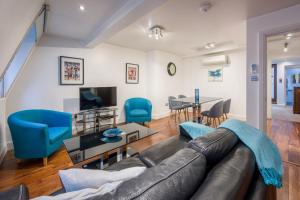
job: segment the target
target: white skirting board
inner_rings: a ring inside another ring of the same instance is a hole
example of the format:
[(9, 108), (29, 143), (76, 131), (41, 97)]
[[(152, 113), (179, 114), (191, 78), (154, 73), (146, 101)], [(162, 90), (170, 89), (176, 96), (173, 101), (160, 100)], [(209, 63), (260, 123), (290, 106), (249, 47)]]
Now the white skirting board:
[(1, 164), (7, 152), (7, 147), (3, 147), (0, 151), (0, 164)]

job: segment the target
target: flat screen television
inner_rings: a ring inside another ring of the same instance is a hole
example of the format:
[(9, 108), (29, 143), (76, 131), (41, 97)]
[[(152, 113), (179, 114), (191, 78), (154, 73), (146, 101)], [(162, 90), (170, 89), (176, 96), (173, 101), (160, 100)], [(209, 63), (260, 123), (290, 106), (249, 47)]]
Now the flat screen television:
[(81, 88), (79, 89), (80, 97), (80, 110), (85, 110), (99, 108), (105, 107), (116, 106), (117, 104), (117, 88), (115, 87), (91, 87), (87, 88)]

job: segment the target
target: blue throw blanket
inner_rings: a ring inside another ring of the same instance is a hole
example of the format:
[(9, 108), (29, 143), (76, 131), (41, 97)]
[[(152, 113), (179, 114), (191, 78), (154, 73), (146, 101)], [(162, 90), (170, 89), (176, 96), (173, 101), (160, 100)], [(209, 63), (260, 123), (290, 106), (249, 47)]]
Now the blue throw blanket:
[(192, 139), (194, 139), (198, 137), (206, 135), (210, 132), (212, 132), (216, 129), (197, 123), (189, 122), (183, 122), (185, 123), (181, 123), (180, 125)]
[[(251, 149), (255, 156), (257, 165), (266, 185), (272, 185), (278, 188), (282, 187), (282, 176), (283, 172), (281, 158), (278, 150), (275, 144), (273, 144), (271, 140), (261, 131), (241, 121), (233, 119), (229, 119), (222, 123), (219, 127), (228, 129), (235, 133), (243, 143)], [(197, 133), (194, 129), (197, 125), (192, 125), (191, 127), (187, 128), (190, 124), (184, 123), (180, 125), (188, 132), (191, 130), (193, 130), (191, 137), (195, 139)], [(204, 135), (209, 134), (210, 130), (203, 125), (198, 126), (198, 137)], [(199, 133), (199, 128), (201, 130)]]

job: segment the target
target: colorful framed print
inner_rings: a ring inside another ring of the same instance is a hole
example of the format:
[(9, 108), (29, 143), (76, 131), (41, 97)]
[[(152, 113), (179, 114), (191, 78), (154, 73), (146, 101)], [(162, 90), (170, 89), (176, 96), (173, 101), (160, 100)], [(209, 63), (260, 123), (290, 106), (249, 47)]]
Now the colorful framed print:
[(129, 84), (138, 84), (139, 82), (139, 66), (138, 64), (126, 63), (126, 83)]
[(84, 83), (84, 59), (71, 57), (60, 56), (60, 85), (83, 85)]

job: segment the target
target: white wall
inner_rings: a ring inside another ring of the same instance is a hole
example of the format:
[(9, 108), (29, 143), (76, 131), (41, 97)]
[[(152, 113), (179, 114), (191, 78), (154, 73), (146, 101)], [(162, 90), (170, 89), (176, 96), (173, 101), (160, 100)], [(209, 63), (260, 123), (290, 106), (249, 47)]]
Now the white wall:
[[(169, 114), (169, 109), (166, 105), (168, 102), (168, 96), (178, 96), (179, 94), (183, 94), (183, 62), (182, 58), (176, 55), (165, 52), (159, 51), (152, 51), (147, 54), (148, 72), (147, 76), (148, 78), (148, 87), (147, 85), (148, 96), (151, 100), (154, 105), (156, 105), (153, 110), (153, 118), (159, 118), (165, 116)], [(169, 62), (173, 62), (176, 66), (176, 73), (174, 76), (170, 76), (167, 71), (167, 66)]]
[[(266, 121), (265, 121), (267, 114), (265, 110), (266, 104), (267, 95), (263, 88), (267, 81), (263, 84), (262, 78), (267, 78), (266, 73), (267, 69), (265, 65), (267, 61), (265, 60), (264, 55), (265, 46), (263, 44), (262, 34), (267, 34), (278, 33), (281, 31), (295, 29), (296, 27), (300, 27), (300, 4), (295, 6), (291, 7), (274, 12), (261, 16), (249, 19), (247, 22), (247, 107), (246, 111), (247, 115), (247, 122), (258, 128), (262, 129), (266, 129)], [(255, 82), (250, 80), (250, 68), (252, 64), (257, 64), (259, 73), (260, 74), (259, 81)]]
[(0, 9), (0, 22), (1, 26), (0, 37), (0, 75), (7, 65), (12, 56), (22, 39), (25, 35), (27, 30), (28, 29), (41, 8), (44, 1), (42, 0), (1, 0)]
[[(246, 71), (246, 64), (245, 51), (241, 52), (229, 54), (231, 65), (224, 66), (223, 71), (223, 82), (208, 82), (208, 72), (209, 66), (201, 66), (201, 58), (194, 58), (184, 59), (184, 90), (186, 94), (190, 96), (194, 96), (194, 89), (199, 87), (200, 91), (200, 96), (217, 97), (221, 97), (224, 99), (231, 98), (231, 109), (230, 113), (231, 117), (233, 117), (241, 119), (245, 119), (246, 115), (246, 79), (245, 75)], [(212, 103), (210, 104), (204, 104), (202, 110), (208, 109)]]
[[(16, 111), (24, 109), (41, 108), (59, 110), (64, 110), (64, 102), (74, 100), (78, 103), (79, 93), (79, 87), (100, 86), (117, 86), (118, 104), (120, 114), (118, 119), (119, 123), (124, 121), (123, 105), (125, 100), (132, 97), (147, 97), (146, 90), (146, 72), (147, 68), (146, 61), (146, 53), (141, 51), (104, 44), (91, 49), (69, 48), (43, 47), (37, 47), (21, 73), (18, 77), (11, 89), (7, 97), (6, 111), (7, 115)], [(59, 85), (59, 69), (58, 62), (59, 56), (65, 56), (85, 58), (85, 82), (84, 86), (63, 86)], [(140, 73), (139, 84), (125, 84), (125, 63), (127, 62), (139, 64)], [(10, 134), (7, 130), (7, 140), (10, 141)]]

